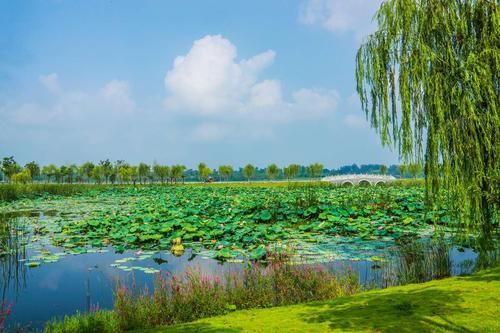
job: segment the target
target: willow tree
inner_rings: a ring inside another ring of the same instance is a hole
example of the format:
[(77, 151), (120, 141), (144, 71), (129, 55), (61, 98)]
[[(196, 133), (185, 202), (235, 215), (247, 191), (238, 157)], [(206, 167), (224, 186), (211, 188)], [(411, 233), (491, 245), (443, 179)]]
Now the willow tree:
[(426, 198), (431, 205), (439, 202), (442, 188), (447, 190), (450, 207), (465, 231), (479, 232), (484, 236), (490, 236), (498, 230), (499, 177), (500, 173), (499, 136), (500, 118), (499, 114), (500, 18), (497, 0), (388, 0), (382, 4), (376, 15), (378, 30), (367, 38), (358, 51), (356, 68), (357, 90), (364, 110), (372, 125), (379, 132), (383, 144), (397, 147), (403, 161), (416, 163), (423, 162), (426, 180)]
[(243, 169), (243, 174), (245, 178), (246, 178), (249, 183), (250, 181), (250, 180), (253, 176), (255, 174), (256, 168), (251, 164), (247, 164)]

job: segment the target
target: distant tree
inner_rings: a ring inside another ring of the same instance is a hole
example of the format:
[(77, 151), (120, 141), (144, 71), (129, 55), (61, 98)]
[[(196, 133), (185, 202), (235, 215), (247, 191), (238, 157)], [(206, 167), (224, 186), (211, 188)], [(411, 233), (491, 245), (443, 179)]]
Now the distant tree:
[(138, 167), (136, 166), (130, 166), (130, 170), (129, 170), (131, 177), (132, 181), (135, 187), (137, 181), (139, 180), (138, 171)]
[(212, 171), (205, 163), (201, 162), (198, 166), (198, 171), (199, 177), (201, 181), (206, 181), (212, 172)]
[(247, 164), (243, 169), (243, 174), (244, 176), (249, 182), (251, 178), (252, 178), (255, 173), (256, 169), (252, 164)]
[(407, 167), (405, 164), (401, 164), (397, 166), (400, 176), (400, 178), (404, 178), (406, 173)]
[(127, 168), (128, 170), (129, 166), (128, 164), (122, 164), (117, 167), (118, 177), (120, 183), (127, 183), (131, 181), (131, 177), (129, 177), (127, 173)]
[(180, 179), (183, 179), (184, 181), (184, 173), (186, 169), (187, 168), (183, 165), (175, 165), (171, 167), (171, 176), (172, 180), (176, 182)]
[(97, 184), (101, 184), (104, 178), (105, 181), (105, 173), (103, 165), (99, 164), (100, 165), (95, 166), (92, 170), (91, 176)]
[(270, 164), (266, 169), (266, 174), (269, 179), (274, 179), (279, 175), (280, 169), (276, 164)]
[(13, 156), (9, 156), (11, 157), (4, 157), (1, 165), (2, 171), (4, 174), (9, 180), (10, 181), (12, 176), (17, 173), (21, 172), (21, 168), (20, 166), (15, 160)]
[(26, 184), (32, 181), (32, 178), (29, 169), (24, 169), (24, 170), (13, 175), (12, 176), (11, 178), (12, 182), (17, 183)]
[(148, 175), (150, 171), (150, 166), (146, 164), (141, 162), (138, 167), (138, 172), (139, 180), (142, 184), (142, 182), (146, 182)]
[(75, 164), (71, 164), (66, 167), (64, 176), (66, 177), (66, 181), (69, 183), (73, 183), (74, 178), (77, 176), (78, 172), (78, 168)]
[(82, 164), (79, 169), (79, 172), (83, 178), (87, 181), (88, 181), (91, 179), (92, 171), (94, 168), (95, 167), (93, 163), (89, 162), (86, 162)]
[(418, 163), (413, 163), (408, 165), (408, 171), (413, 178), (417, 178), (417, 176), (422, 170), (422, 165)]
[(118, 171), (116, 167), (113, 167), (112, 171), (109, 177), (109, 181), (111, 184), (115, 184), (116, 181), (117, 183), (118, 177)]
[(221, 177), (227, 181), (228, 181), (231, 176), (233, 172), (233, 170), (232, 166), (228, 165), (222, 165), (220, 166), (219, 167), (219, 174)]
[(62, 183), (64, 183), (66, 179), (67, 174), (68, 170), (67, 172), (68, 167), (65, 165), (61, 165), (63, 166), (60, 166), (57, 175), (56, 173), (56, 178), (57, 182)]
[(136, 170), (128, 164), (127, 163), (123, 163), (117, 167), (117, 171), (119, 179), (121, 183), (129, 183), (133, 180)]
[(315, 178), (321, 175), (323, 171), (323, 164), (317, 163), (316, 163), (309, 165), (307, 168), (307, 172), (310, 178)]
[(103, 177), (105, 182), (108, 182), (110, 177), (113, 172), (113, 165), (108, 158), (107, 160), (102, 160), (98, 163), (101, 167), (102, 177)]
[(31, 177), (31, 181), (33, 181), (36, 176), (37, 178), (40, 174), (40, 166), (35, 161), (31, 161), (25, 165), (25, 169), (29, 170)]
[(297, 177), (300, 171), (300, 165), (296, 164), (291, 164), (286, 167), (283, 170), (285, 178), (289, 180), (294, 178)]
[(380, 168), (380, 172), (382, 175), (386, 175), (388, 171), (388, 167), (385, 165), (381, 165)]
[(164, 181), (164, 180), (168, 178), (170, 171), (170, 167), (157, 164), (154, 164), (153, 168), (153, 172), (157, 178), (158, 179), (160, 180), (163, 185)]
[(128, 164), (124, 161), (126, 160), (116, 160), (113, 166), (112, 172), (109, 178), (110, 182), (113, 184), (116, 182), (123, 182), (121, 179), (119, 170), (121, 166), (127, 165)]
[(51, 182), (52, 177), (54, 177), (54, 180), (57, 181), (56, 176), (59, 172), (59, 171), (58, 167), (54, 164), (50, 164), (43, 167), (41, 172), (46, 178), (46, 182), (49, 183)]

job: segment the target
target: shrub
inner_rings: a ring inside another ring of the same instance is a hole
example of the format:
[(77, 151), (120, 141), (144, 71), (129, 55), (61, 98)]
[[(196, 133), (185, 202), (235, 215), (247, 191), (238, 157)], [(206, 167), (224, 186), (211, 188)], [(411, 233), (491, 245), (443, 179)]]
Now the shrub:
[(122, 332), (117, 325), (117, 321), (113, 312), (102, 310), (96, 310), (98, 311), (93, 311), (87, 314), (78, 313), (72, 316), (65, 316), (62, 320), (58, 321), (54, 320), (46, 324), (45, 328), (45, 332), (58, 333), (100, 333), (104, 332), (109, 333), (115, 333)]

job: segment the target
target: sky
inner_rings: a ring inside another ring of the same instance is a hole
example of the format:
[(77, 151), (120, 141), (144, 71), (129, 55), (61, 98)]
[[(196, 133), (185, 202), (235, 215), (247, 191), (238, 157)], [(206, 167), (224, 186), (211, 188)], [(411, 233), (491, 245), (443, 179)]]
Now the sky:
[(256, 0), (250, 1), (214, 0), (196, 1), (122, 0), (28, 0), (22, 1), (0, 0), (0, 157), (13, 155), (21, 164), (35, 159), (40, 163), (80, 163), (105, 159), (152, 163), (181, 164), (194, 168), (201, 160), (214, 167), (223, 164), (242, 166), (248, 163), (259, 165), (320, 162), (330, 168), (353, 163), (397, 163), (398, 153), (382, 147), (379, 137), (366, 120), (355, 90), (355, 55), (364, 38), (376, 28), (372, 19), (381, 0)]

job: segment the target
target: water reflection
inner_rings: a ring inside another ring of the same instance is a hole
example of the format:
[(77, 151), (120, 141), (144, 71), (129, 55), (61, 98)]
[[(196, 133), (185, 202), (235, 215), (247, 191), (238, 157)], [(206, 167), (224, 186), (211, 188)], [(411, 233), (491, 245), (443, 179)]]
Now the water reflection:
[[(32, 255), (33, 250), (28, 246), (29, 230), (25, 230), (23, 217), (35, 217), (45, 220), (46, 214), (33, 211), (20, 212), (22, 213), (0, 215), (0, 251), (2, 300), (8, 303), (13, 303), (13, 312), (6, 322), (12, 331), (14, 326), (19, 325), (30, 328), (41, 328), (46, 321), (81, 311), (88, 311), (98, 304), (100, 308), (111, 308), (113, 301), (113, 291), (118, 280), (139, 286), (147, 286), (150, 290), (153, 286), (154, 274), (148, 274), (140, 270), (124, 271), (116, 267), (116, 261), (122, 259), (131, 268), (139, 266), (180, 275), (189, 269), (198, 269), (204, 273), (223, 277), (227, 274), (241, 272), (244, 263), (222, 263), (215, 260), (204, 258), (187, 247), (180, 257), (166, 251), (157, 253), (142, 260), (143, 251), (126, 251), (122, 253), (115, 253), (112, 247), (108, 247), (104, 253), (91, 253), (62, 256), (57, 262), (45, 264), (28, 269), (24, 261)], [(471, 250), (454, 247), (442, 242), (433, 242), (405, 241), (387, 249), (385, 257), (378, 260), (333, 260), (320, 264), (332, 272), (341, 272), (349, 268), (358, 274), (361, 284), (368, 286), (384, 287), (409, 282), (420, 282), (457, 274), (471, 269), (477, 255)], [(53, 253), (57, 248), (52, 246)]]
[(4, 304), (8, 294), (13, 293), (16, 297), (22, 288), (26, 285), (26, 268), (21, 262), (26, 258), (25, 237), (24, 233), (17, 228), (17, 216), (13, 214), (0, 214), (0, 276), (2, 277), (0, 282), (1, 296), (0, 304)]

